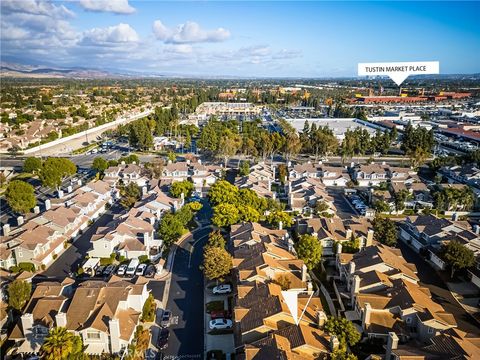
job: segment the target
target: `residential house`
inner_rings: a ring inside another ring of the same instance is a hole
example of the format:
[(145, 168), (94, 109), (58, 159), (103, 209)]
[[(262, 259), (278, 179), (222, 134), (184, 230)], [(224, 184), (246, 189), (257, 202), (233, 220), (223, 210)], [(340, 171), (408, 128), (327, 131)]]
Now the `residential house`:
[(10, 339), (16, 341), (16, 352), (22, 354), (37, 354), (50, 328), (57, 326), (63, 327), (82, 338), (85, 353), (91, 355), (99, 355), (103, 353), (120, 354), (132, 341), (139, 322), (143, 306), (148, 297), (148, 293), (145, 279), (140, 277), (130, 281), (113, 276), (108, 282), (100, 281), (87, 281), (79, 284), (73, 293), (66, 291), (62, 283), (47, 283), (38, 285), (19, 323), (10, 335)]
[[(309, 218), (297, 219), (295, 229), (298, 235), (310, 234), (318, 238), (322, 245), (323, 253), (324, 256), (332, 255), (341, 250), (341, 244), (348, 241), (357, 240), (359, 249), (372, 245), (374, 232), (369, 222), (363, 218), (353, 218), (345, 220), (338, 218), (323, 218), (313, 217)], [(340, 249), (335, 250), (335, 246), (340, 247)]]
[(347, 171), (341, 167), (336, 167), (321, 165), (320, 168), (320, 175), (322, 182), (325, 186), (333, 186), (344, 187), (351, 181)]
[(446, 166), (441, 168), (439, 172), (442, 175), (446, 177), (449, 183), (458, 183), (472, 185), (480, 185), (480, 169), (477, 164), (468, 164), (466, 165), (462, 165)]
[(389, 180), (393, 183), (399, 182), (402, 183), (412, 183), (419, 180), (418, 176), (416, 171), (410, 168), (388, 166), (386, 168)]
[(289, 178), (291, 179), (310, 178), (320, 178), (321, 176), (321, 172), (320, 165), (317, 165), (310, 162), (306, 162), (308, 163), (298, 164), (294, 165), (293, 167), (289, 172)]
[(382, 183), (388, 181), (389, 177), (386, 166), (378, 164), (370, 164), (366, 165), (360, 165), (353, 169), (353, 180), (357, 182), (359, 186), (365, 187), (370, 186), (377, 186)]
[(337, 211), (333, 203), (333, 199), (326, 190), (325, 186), (320, 179), (312, 178), (302, 178), (293, 181), (289, 181), (287, 190), (288, 192), (288, 204), (291, 210), (300, 212), (301, 213), (312, 213), (317, 203), (321, 202), (326, 204), (328, 208), (326, 212), (333, 214)]
[(286, 230), (282, 229), (270, 229), (254, 222), (248, 222), (246, 223), (236, 224), (231, 226), (230, 237), (230, 243), (234, 250), (241, 248), (244, 248), (252, 246), (258, 243), (263, 243), (272, 244), (292, 252), (293, 246), (293, 242)]

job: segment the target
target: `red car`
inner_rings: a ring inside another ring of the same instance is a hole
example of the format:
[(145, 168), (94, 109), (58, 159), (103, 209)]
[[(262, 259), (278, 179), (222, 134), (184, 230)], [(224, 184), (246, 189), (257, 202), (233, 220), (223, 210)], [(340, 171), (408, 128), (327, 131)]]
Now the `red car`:
[(229, 311), (225, 310), (214, 310), (210, 312), (211, 318), (212, 319), (221, 319), (219, 318), (231, 319), (231, 314)]

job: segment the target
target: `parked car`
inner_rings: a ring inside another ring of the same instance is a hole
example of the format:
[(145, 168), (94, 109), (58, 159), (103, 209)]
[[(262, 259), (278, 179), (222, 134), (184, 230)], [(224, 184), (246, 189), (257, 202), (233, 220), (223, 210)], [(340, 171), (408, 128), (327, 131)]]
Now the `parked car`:
[(231, 329), (232, 327), (232, 320), (221, 318), (219, 319), (215, 319), (210, 321), (209, 323), (209, 327), (211, 330), (218, 329), (216, 330), (225, 329)]
[(163, 327), (168, 327), (170, 324), (171, 315), (171, 311), (167, 310), (164, 310), (160, 324)]
[(164, 328), (160, 330), (157, 341), (157, 346), (158, 350), (162, 350), (166, 349), (168, 345), (168, 341), (170, 334), (169, 330), (165, 328)]
[(102, 276), (103, 274), (104, 269), (105, 271), (105, 266), (98, 266), (95, 270), (95, 275), (98, 276)]
[(121, 265), (120, 265), (117, 271), (117, 275), (123, 276), (124, 275), (125, 275), (127, 269), (127, 265), (125, 264)]
[(105, 276), (108, 276), (114, 273), (114, 272), (116, 268), (116, 266), (114, 265), (108, 265), (103, 272), (104, 277)]
[(227, 284), (220, 284), (222, 285), (215, 286), (212, 291), (213, 291), (213, 294), (228, 294), (232, 292), (232, 288), (231, 285)]
[(140, 264), (137, 268), (135, 272), (135, 275), (139, 276), (143, 275), (146, 269), (147, 265), (145, 264)]
[(229, 311), (225, 310), (212, 310), (210, 313), (211, 319), (219, 319), (223, 318), (227, 319), (231, 319), (231, 314)]
[(126, 272), (126, 275), (131, 276), (135, 275), (136, 270), (139, 265), (139, 260), (137, 259), (132, 259), (128, 265)]
[(151, 264), (149, 265), (148, 265), (145, 271), (144, 276), (150, 278), (155, 276), (157, 270), (155, 265)]

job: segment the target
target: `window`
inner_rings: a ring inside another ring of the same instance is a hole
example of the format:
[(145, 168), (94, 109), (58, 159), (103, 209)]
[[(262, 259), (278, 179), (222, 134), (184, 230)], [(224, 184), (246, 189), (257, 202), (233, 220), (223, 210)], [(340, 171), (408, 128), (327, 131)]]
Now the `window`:
[(22, 251), (19, 250), (18, 253), (18, 257), (23, 257), (23, 255)]
[(408, 324), (412, 322), (412, 319), (410, 318), (406, 318), (406, 323)]
[(100, 338), (100, 333), (98, 332), (91, 331), (87, 331), (87, 338), (90, 339), (97, 340), (95, 339), (99, 340)]
[(435, 331), (434, 330), (433, 328), (428, 328), (428, 333), (431, 334)]

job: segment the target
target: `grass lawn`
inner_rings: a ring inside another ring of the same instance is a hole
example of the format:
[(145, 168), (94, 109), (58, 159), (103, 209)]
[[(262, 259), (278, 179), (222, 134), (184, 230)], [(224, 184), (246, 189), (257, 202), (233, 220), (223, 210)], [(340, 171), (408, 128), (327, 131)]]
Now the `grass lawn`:
[(212, 311), (219, 311), (224, 310), (224, 301), (222, 300), (214, 300), (216, 301), (211, 301), (206, 304), (206, 312), (209, 313)]
[(93, 144), (88, 145), (84, 147), (77, 149), (73, 151), (72, 152), (73, 156), (74, 155), (82, 154), (94, 148), (98, 147), (98, 145), (97, 143), (93, 143)]

